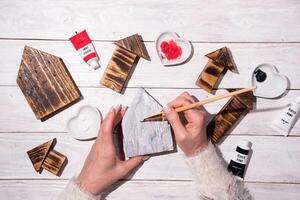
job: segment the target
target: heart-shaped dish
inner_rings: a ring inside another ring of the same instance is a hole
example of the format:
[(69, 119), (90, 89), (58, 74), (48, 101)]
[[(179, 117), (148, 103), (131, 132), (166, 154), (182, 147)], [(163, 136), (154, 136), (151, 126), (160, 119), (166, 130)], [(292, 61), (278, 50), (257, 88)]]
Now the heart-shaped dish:
[(99, 110), (95, 107), (87, 105), (82, 105), (79, 109), (76, 115), (69, 119), (67, 123), (67, 128), (72, 137), (79, 140), (87, 140), (91, 139), (96, 138), (102, 121), (102, 116)]
[(262, 64), (258, 66), (257, 66), (253, 72), (252, 75), (251, 79), (252, 85), (256, 85), (258, 87), (254, 90), (253, 94), (258, 97), (269, 98), (275, 98), (281, 96), (286, 90), (288, 86), (288, 81), (287, 77), (279, 73), (275, 66), (271, 64)]
[[(162, 32), (158, 37), (155, 43), (157, 53), (159, 58), (161, 62), (164, 66), (169, 66), (182, 64), (189, 60), (192, 54), (192, 47), (191, 43), (187, 40), (180, 38), (176, 33), (172, 32)], [(169, 45), (174, 44), (172, 45), (173, 51), (175, 46), (175, 50), (176, 52), (176, 49), (180, 51), (180, 53), (178, 53), (178, 57), (169, 56), (164, 53), (161, 47), (162, 47), (161, 44), (164, 43), (165, 45)]]

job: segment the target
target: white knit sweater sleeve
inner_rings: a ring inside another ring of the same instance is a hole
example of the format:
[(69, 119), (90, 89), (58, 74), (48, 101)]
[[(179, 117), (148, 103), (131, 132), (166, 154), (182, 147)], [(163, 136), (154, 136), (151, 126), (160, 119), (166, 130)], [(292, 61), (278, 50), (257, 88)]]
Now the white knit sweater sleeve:
[(70, 181), (61, 195), (59, 199), (62, 200), (100, 200), (101, 196), (102, 195), (95, 196), (91, 194), (87, 191), (83, 190), (78, 184), (79, 183), (76, 183), (74, 178), (70, 180)]
[(243, 182), (236, 179), (232, 174), (228, 172), (222, 160), (217, 154), (213, 144), (209, 142), (208, 146), (204, 149), (195, 155), (191, 157), (187, 157), (186, 160), (187, 163), (192, 172), (193, 178), (196, 184), (198, 195), (201, 199), (226, 200), (251, 200), (252, 198), (248, 190), (244, 188)]

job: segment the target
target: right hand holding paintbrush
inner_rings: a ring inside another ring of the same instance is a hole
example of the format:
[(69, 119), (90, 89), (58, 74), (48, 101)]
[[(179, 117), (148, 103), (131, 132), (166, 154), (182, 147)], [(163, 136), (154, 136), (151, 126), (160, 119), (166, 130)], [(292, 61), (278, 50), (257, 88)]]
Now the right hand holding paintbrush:
[(189, 93), (185, 92), (169, 103), (164, 107), (163, 112), (165, 117), (171, 125), (174, 131), (176, 141), (178, 145), (182, 150), (186, 156), (193, 156), (199, 151), (206, 147), (208, 143), (205, 124), (207, 112), (202, 107), (198, 107), (187, 110), (182, 112), (185, 119), (184, 122), (181, 120), (179, 115), (174, 108), (181, 107), (195, 102), (193, 98)]

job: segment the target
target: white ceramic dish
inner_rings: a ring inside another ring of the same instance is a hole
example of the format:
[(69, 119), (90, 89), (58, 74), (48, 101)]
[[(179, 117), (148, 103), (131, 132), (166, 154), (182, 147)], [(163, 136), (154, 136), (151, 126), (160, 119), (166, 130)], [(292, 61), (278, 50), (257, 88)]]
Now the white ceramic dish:
[[(164, 66), (169, 66), (182, 64), (186, 62), (190, 57), (192, 53), (192, 47), (191, 43), (187, 40), (180, 38), (176, 33), (172, 32), (162, 32), (158, 37), (155, 43), (157, 53), (160, 60)], [(177, 44), (177, 45), (181, 47), (182, 52), (181, 56), (176, 59), (172, 60), (168, 60), (167, 58), (163, 58), (165, 57), (163, 52), (161, 50), (160, 46), (161, 42), (166, 41), (171, 41), (169, 40), (174, 40)]]
[(99, 129), (101, 125), (102, 120), (102, 116), (99, 110), (95, 107), (87, 105), (82, 105), (79, 109), (75, 116), (68, 120), (67, 125), (68, 132), (70, 133), (73, 138), (80, 140), (86, 140), (96, 138), (98, 134)]
[[(288, 86), (288, 82), (287, 77), (279, 73), (275, 66), (271, 64), (262, 64), (258, 66), (257, 66), (253, 72), (252, 75), (251, 79), (252, 85), (256, 85), (258, 87), (254, 90), (253, 94), (258, 97), (269, 98), (275, 98), (281, 96), (286, 90)], [(257, 71), (260, 70), (266, 74), (266, 77), (264, 81), (260, 82), (256, 79)]]

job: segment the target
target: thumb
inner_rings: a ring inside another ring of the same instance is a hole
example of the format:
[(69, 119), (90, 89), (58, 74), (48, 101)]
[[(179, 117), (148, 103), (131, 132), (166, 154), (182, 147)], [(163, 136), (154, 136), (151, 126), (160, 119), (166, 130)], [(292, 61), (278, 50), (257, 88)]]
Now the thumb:
[(125, 161), (123, 161), (122, 166), (123, 164), (125, 174), (127, 174), (132, 170), (142, 163), (144, 160), (144, 156), (136, 156), (138, 157), (133, 157)]
[(181, 134), (180, 135), (186, 132), (186, 130), (181, 121), (180, 120), (178, 113), (171, 107), (169, 105), (165, 105), (167, 106), (164, 106), (163, 111), (165, 115), (165, 116), (171, 125), (174, 131), (175, 135), (176, 137), (176, 135)]

